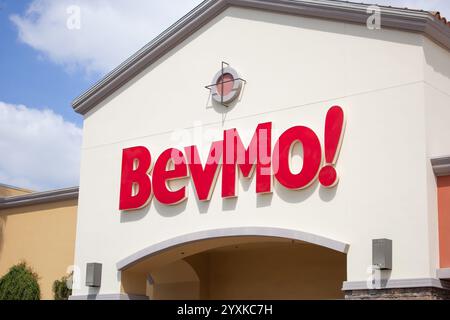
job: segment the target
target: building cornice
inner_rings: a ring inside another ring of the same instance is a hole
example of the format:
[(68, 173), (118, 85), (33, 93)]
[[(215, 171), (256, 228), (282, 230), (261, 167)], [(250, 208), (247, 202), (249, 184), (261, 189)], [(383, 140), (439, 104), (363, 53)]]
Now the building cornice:
[(118, 270), (124, 270), (147, 258), (162, 252), (168, 249), (187, 244), (202, 241), (220, 238), (238, 237), (245, 236), (269, 237), (296, 240), (316, 245), (346, 254), (349, 249), (349, 244), (322, 236), (297, 230), (280, 228), (268, 227), (247, 226), (245, 227), (225, 228), (199, 231), (179, 236), (157, 243), (138, 251), (119, 261), (116, 264)]
[(435, 158), (431, 159), (432, 168), (436, 176), (449, 176), (450, 174), (450, 155), (446, 157)]
[[(365, 24), (370, 14), (366, 11), (371, 5), (365, 4), (326, 0), (206, 0), (174, 24), (127, 60), (120, 65), (87, 91), (73, 101), (72, 106), (76, 112), (85, 115), (97, 105), (138, 74), (218, 15), (226, 9), (232, 6), (302, 16), (360, 24)], [(450, 49), (450, 28), (432, 13), (426, 11), (387, 7), (380, 6), (381, 12), (381, 27), (396, 29), (424, 34), (447, 49)]]
[(24, 195), (0, 198), (0, 210), (5, 209), (18, 207), (35, 205), (40, 204), (61, 201), (78, 199), (79, 189), (78, 187), (72, 187), (74, 188), (69, 188), (49, 191), (32, 193)]

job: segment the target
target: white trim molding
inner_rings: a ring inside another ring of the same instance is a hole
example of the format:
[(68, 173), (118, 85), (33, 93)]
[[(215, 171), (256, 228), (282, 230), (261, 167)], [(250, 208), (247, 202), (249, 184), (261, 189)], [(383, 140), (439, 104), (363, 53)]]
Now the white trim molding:
[(270, 237), (297, 240), (325, 247), (343, 253), (347, 253), (349, 248), (349, 244), (338, 241), (313, 234), (295, 230), (265, 227), (238, 227), (234, 228), (215, 229), (197, 232), (180, 236), (152, 245), (137, 252), (119, 261), (116, 265), (118, 270), (121, 271), (126, 269), (147, 258), (163, 252), (165, 250), (186, 244), (204, 240), (227, 237), (257, 236), (266, 237)]
[(146, 296), (137, 295), (119, 294), (91, 294), (87, 295), (82, 295), (70, 296), (69, 299), (74, 301), (77, 300), (148, 300), (150, 299)]
[(345, 282), (344, 281), (342, 291), (362, 290), (371, 290), (388, 289), (411, 288), (437, 288), (450, 290), (450, 282), (439, 280), (441, 279), (429, 278), (414, 278), (412, 279), (389, 279), (383, 284), (378, 288), (369, 288), (366, 281)]

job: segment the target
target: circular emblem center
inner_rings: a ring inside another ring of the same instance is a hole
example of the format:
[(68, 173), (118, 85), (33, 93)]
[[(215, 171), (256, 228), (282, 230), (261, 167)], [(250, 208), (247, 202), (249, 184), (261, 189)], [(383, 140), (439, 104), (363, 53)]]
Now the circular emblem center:
[(227, 73), (220, 77), (216, 84), (218, 94), (221, 96), (225, 96), (231, 93), (233, 89), (235, 79), (234, 78), (232, 74)]
[(217, 102), (222, 104), (226, 104), (231, 102), (238, 98), (241, 91), (242, 85), (242, 81), (239, 76), (236, 70), (230, 67), (226, 67), (218, 72), (215, 76), (212, 83), (214, 84), (211, 89), (212, 91), (212, 98)]

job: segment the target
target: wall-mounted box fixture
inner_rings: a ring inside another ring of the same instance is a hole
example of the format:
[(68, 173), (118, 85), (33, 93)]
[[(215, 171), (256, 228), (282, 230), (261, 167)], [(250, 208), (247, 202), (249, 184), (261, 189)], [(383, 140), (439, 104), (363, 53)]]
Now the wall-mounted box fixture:
[(91, 287), (100, 287), (101, 285), (102, 265), (101, 263), (87, 263), (86, 268), (86, 286)]
[(372, 239), (372, 265), (377, 267), (381, 270), (392, 270), (392, 240), (386, 239)]

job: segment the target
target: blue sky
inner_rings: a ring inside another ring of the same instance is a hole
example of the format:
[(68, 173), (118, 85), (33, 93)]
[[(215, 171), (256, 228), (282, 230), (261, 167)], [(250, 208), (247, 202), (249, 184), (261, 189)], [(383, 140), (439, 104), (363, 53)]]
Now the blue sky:
[[(82, 134), (82, 117), (71, 110), (70, 102), (120, 63), (152, 39), (200, 2), (200, 0), (43, 0), (0, 0), (0, 183), (4, 183), (37, 190), (43, 190), (77, 185)], [(441, 11), (450, 18), (450, 0), (379, 0), (374, 2), (396, 6)]]
[[(20, 38), (18, 25), (11, 19), (14, 15), (27, 19), (26, 12), (32, 3), (44, 3), (44, 10), (51, 10), (51, 3), (64, 2), (60, 0), (42, 1), (20, 0), (0, 0), (0, 101), (12, 104), (22, 104), (30, 108), (44, 109), (49, 108), (55, 111), (69, 121), (82, 127), (82, 117), (72, 111), (70, 104), (73, 99), (86, 90), (117, 64), (152, 39), (143, 38), (134, 45), (129, 45), (122, 58), (108, 65), (87, 70), (87, 66), (83, 66), (84, 61), (78, 62), (76, 56), (71, 57), (76, 66), (70, 66), (71, 61), (66, 60), (61, 63), (56, 62), (47, 50), (35, 47), (31, 41), (27, 42)], [(166, 9), (166, 20), (158, 21), (158, 25), (153, 26), (150, 35), (155, 35), (184, 14), (183, 9), (189, 10), (199, 1), (174, 1), (186, 3), (174, 14), (168, 14)], [(67, 12), (61, 11), (61, 21), (70, 17)], [(83, 9), (83, 1), (68, 1), (66, 6), (79, 2)], [(154, 12), (160, 6), (153, 4), (153, 8), (149, 8)], [(56, 21), (52, 21), (49, 27), (57, 27)], [(67, 42), (61, 42), (61, 46), (71, 46)], [(124, 17), (125, 22), (133, 17)], [(101, 24), (101, 18), (95, 21)], [(38, 12), (42, 17), (45, 13)], [(50, 46), (48, 50), (55, 49)], [(62, 30), (61, 39), (64, 33)], [(81, 19), (83, 18), (81, 10)]]
[(9, 20), (10, 15), (24, 12), (30, 1), (20, 0), (0, 1), (0, 101), (15, 104), (22, 104), (32, 108), (50, 108), (56, 111), (69, 121), (75, 122), (78, 126), (82, 126), (82, 117), (74, 113), (70, 107), (70, 100), (89, 87), (98, 77), (97, 75), (86, 76), (80, 71), (71, 73), (45, 58), (37, 51), (19, 41), (17, 27)]

